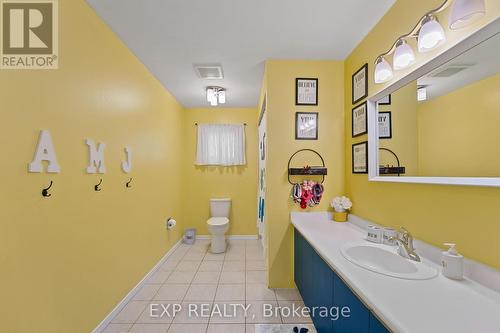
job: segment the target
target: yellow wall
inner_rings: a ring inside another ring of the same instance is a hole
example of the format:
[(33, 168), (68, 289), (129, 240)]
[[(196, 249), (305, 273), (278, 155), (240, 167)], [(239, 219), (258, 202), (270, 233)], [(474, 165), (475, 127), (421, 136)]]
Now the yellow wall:
[(419, 156), (420, 176), (495, 177), (500, 176), (500, 154), (496, 153), (500, 144), (500, 138), (497, 134), (500, 117), (500, 73), (441, 96), (418, 104)]
[[(307, 211), (323, 211), (329, 209), (329, 202), (334, 196), (342, 194), (344, 189), (344, 144), (343, 61), (305, 61), (271, 60), (266, 63), (265, 89), (267, 93), (267, 137), (268, 143), (266, 193), (266, 228), (268, 242), (269, 286), (274, 287), (293, 287), (293, 229), (290, 223), (289, 211), (301, 209), (290, 198), (291, 185), (287, 182), (287, 163), (290, 156), (296, 151), (303, 148), (312, 148), (321, 153), (328, 168), (328, 175), (325, 181), (325, 192), (321, 204)], [(319, 112), (319, 137), (318, 141), (304, 140), (295, 140), (295, 112)], [(296, 77), (310, 77), (319, 79), (318, 106), (295, 106), (295, 81)], [(303, 166), (304, 163), (318, 165), (319, 161), (317, 157), (306, 153), (303, 159), (297, 158), (295, 166)]]
[[(184, 226), (198, 226), (199, 233), (207, 233), (204, 224), (208, 215), (208, 198), (213, 195), (234, 197), (231, 234), (256, 234), (257, 137), (255, 109), (229, 110), (184, 110), (102, 22), (83, 1), (59, 1), (59, 27), (60, 69), (47, 71), (0, 71), (0, 98), (2, 102), (0, 130), (3, 178), (0, 199), (4, 204), (0, 212), (1, 332), (90, 332), (179, 238)], [(366, 175), (351, 175), (350, 75), (365, 62), (369, 63), (370, 95), (385, 86), (372, 84), (374, 58), (388, 47), (398, 35), (409, 30), (421, 15), (442, 1), (438, 0), (399, 1), (345, 62), (329, 61), (267, 61), (263, 90), (267, 93), (268, 150), (266, 215), (269, 257), (269, 283), (272, 288), (293, 286), (293, 241), (288, 212), (299, 209), (289, 198), (291, 186), (287, 183), (286, 164), (290, 155), (300, 148), (314, 148), (321, 152), (329, 169), (322, 204), (312, 210), (327, 210), (331, 198), (344, 192), (344, 186), (354, 202), (354, 213), (386, 225), (405, 225), (419, 238), (438, 245), (444, 241), (456, 241), (463, 254), (500, 268), (498, 237), (500, 233), (498, 206), (500, 195), (498, 189), (380, 183), (368, 183)], [(195, 134), (193, 122), (247, 122), (247, 168), (205, 169), (193, 167)], [(27, 174), (27, 163), (32, 160), (39, 129), (51, 130), (62, 174)], [(84, 174), (88, 156), (84, 138), (106, 143), (106, 172), (101, 192), (95, 194), (93, 187), (101, 176)], [(294, 141), (295, 115), (297, 111), (319, 111), (319, 141)], [(316, 108), (294, 106), (296, 77), (319, 77), (319, 104)], [(500, 4), (494, 0), (487, 0), (488, 16), (480, 22), (466, 29), (448, 33), (450, 46), (500, 12)], [(120, 169), (124, 144), (133, 148), (133, 188), (126, 190), (123, 183), (129, 178)], [(180, 223), (170, 234), (164, 230), (164, 218), (174, 216)], [(52, 197), (43, 199), (39, 190), (54, 180)], [(420, 63), (437, 54), (432, 52), (417, 59)], [(473, 222), (475, 233), (468, 232)]]
[[(354, 204), (353, 213), (381, 224), (396, 227), (404, 225), (417, 237), (438, 246), (447, 241), (456, 242), (460, 251), (467, 256), (498, 268), (500, 264), (500, 244), (498, 240), (500, 233), (498, 202), (500, 201), (500, 190), (491, 188), (471, 187), (419, 184), (377, 183), (369, 182), (366, 175), (351, 175), (351, 146), (353, 142), (348, 134), (346, 142), (346, 189)], [(369, 95), (373, 95), (401, 76), (415, 69), (417, 65), (405, 71), (396, 72), (394, 80), (386, 84), (374, 85), (373, 80), (373, 62), (377, 55), (387, 50), (399, 35), (407, 32), (424, 13), (440, 4), (441, 0), (427, 0), (423, 1), (397, 1), (394, 5), (378, 24), (356, 48), (345, 62), (345, 87), (346, 115), (351, 110), (350, 82), (352, 73), (365, 63), (369, 63)], [(466, 28), (455, 31), (446, 31), (448, 41), (446, 47), (453, 45), (500, 14), (500, 3), (495, 0), (486, 0), (487, 15), (479, 21)], [(417, 64), (422, 64), (442, 51), (443, 47), (438, 50), (423, 55), (417, 54)], [(441, 16), (441, 22), (447, 22), (448, 11), (444, 11)], [(346, 117), (346, 130), (351, 128), (351, 117)], [(474, 233), (469, 231), (474, 227)]]
[[(181, 198), (172, 188), (181, 188), (181, 134), (183, 118), (182, 108), (83, 1), (59, 1), (59, 27), (60, 68), (56, 70), (0, 70), (0, 92), (1, 108), (0, 137), (2, 188), (0, 195), (0, 276), (1, 314), (0, 331), (9, 333), (26, 332), (48, 333), (87, 332), (92, 330), (175, 243), (180, 238), (181, 226), (169, 233), (164, 228), (164, 219), (171, 214), (182, 223)], [(51, 130), (58, 159), (62, 169), (61, 174), (27, 174), (27, 164), (32, 160), (40, 128)], [(93, 187), (101, 176), (85, 174), (89, 154), (84, 138), (106, 143), (105, 159), (108, 171), (103, 177), (102, 192), (94, 192)], [(120, 164), (124, 157), (123, 148), (127, 144), (133, 149), (132, 189), (124, 189), (129, 176), (121, 172)], [(54, 181), (51, 198), (41, 198), (41, 188)]]
[[(185, 227), (197, 227), (197, 233), (203, 235), (209, 234), (206, 222), (210, 216), (209, 205), (209, 198), (228, 197), (232, 199), (229, 235), (257, 235), (256, 225), (257, 213), (257, 165), (258, 161), (256, 108), (202, 108), (200, 109), (188, 109), (184, 110), (186, 119), (183, 131), (184, 182), (183, 187), (184, 198), (183, 202), (185, 214)], [(245, 128), (246, 138), (246, 153), (247, 165), (230, 167), (195, 166), (197, 135), (195, 123), (248, 123)]]
[[(391, 105), (378, 105), (381, 112), (390, 110), (392, 119), (392, 139), (379, 139), (379, 146), (389, 149), (396, 153), (400, 161), (401, 166), (405, 167), (406, 175), (417, 175), (418, 171), (418, 144), (417, 121), (417, 105), (416, 92), (417, 86), (415, 81), (400, 89), (391, 95)], [(397, 162), (392, 154), (386, 151), (379, 151), (379, 165), (391, 165), (396, 166)], [(361, 140), (366, 141), (366, 135)]]

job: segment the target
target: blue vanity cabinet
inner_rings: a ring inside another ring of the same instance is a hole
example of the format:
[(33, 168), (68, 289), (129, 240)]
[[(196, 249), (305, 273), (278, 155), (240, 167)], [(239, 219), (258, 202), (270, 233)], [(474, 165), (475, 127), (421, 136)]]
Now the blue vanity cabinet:
[[(311, 306), (319, 308), (321, 307), (325, 307), (329, 309), (334, 306), (334, 284), (332, 283), (335, 275), (328, 265), (324, 261), (320, 256), (315, 253), (313, 257), (313, 269), (312, 274), (314, 281), (312, 288), (313, 288)], [(329, 316), (322, 316), (317, 313), (311, 317), (318, 332), (332, 332), (332, 326), (333, 322)]]
[(299, 232), (295, 229), (294, 236), (294, 259), (295, 269), (294, 274), (295, 282), (306, 306), (312, 309), (314, 307), (325, 307), (329, 309), (333, 307), (338, 307), (340, 314), (342, 307), (349, 307), (350, 310), (349, 317), (343, 317), (339, 315), (338, 319), (333, 321), (331, 317), (322, 317), (317, 313), (312, 319), (318, 333), (390, 333), (365, 306), (343, 281), (317, 253)]
[(371, 312), (370, 314), (370, 318), (369, 333), (389, 333), (391, 332), (387, 329), (385, 327)]
[(299, 264), (301, 272), (301, 280), (300, 284), (301, 286), (299, 290), (305, 303), (308, 304), (312, 304), (314, 297), (314, 288), (315, 278), (312, 273), (314, 269), (313, 264), (313, 260), (315, 252), (311, 245), (300, 235), (300, 251), (301, 249), (300, 258), (300, 262)]
[(335, 274), (333, 284), (334, 287), (335, 303), (339, 308), (346, 307), (350, 308), (349, 317), (341, 317), (337, 320), (333, 321), (333, 332), (348, 333), (369, 333), (369, 326), (370, 312), (342, 280)]
[(300, 293), (304, 292), (301, 289), (303, 285), (303, 280), (302, 278), (303, 274), (302, 255), (303, 251), (302, 249), (303, 239), (299, 232), (295, 231), (294, 234), (294, 280), (298, 288)]
[[(294, 277), (295, 275), (295, 282), (304, 301), (305, 305), (310, 308), (323, 306), (330, 308), (333, 304), (333, 286), (332, 282), (334, 273), (330, 268), (315, 251), (312, 247), (302, 236), (299, 232), (295, 232), (294, 236), (295, 268)], [(332, 322), (329, 317), (323, 317), (318, 314), (311, 316), (318, 333), (332, 333)]]

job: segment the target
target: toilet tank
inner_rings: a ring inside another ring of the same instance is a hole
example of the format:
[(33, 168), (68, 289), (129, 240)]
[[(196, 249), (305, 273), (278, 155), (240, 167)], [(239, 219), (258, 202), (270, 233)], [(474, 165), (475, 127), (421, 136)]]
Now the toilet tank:
[(229, 218), (231, 202), (231, 198), (224, 198), (218, 199), (212, 198), (214, 199), (210, 199), (210, 207), (211, 217), (224, 217)]

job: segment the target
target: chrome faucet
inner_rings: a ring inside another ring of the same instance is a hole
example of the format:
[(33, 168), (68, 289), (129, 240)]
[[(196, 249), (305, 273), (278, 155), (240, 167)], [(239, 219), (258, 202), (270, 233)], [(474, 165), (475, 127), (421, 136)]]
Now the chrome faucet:
[(415, 251), (413, 243), (413, 236), (404, 227), (400, 227), (400, 232), (398, 233), (402, 236), (390, 237), (389, 240), (395, 241), (399, 247), (398, 251), (400, 255), (411, 260), (415, 261), (420, 262), (421, 260), (419, 256)]

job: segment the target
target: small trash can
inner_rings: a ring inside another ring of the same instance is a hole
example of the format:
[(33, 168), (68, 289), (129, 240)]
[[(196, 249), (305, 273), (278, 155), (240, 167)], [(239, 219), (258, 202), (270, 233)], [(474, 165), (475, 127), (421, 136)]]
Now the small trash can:
[(183, 242), (186, 244), (194, 244), (196, 237), (196, 229), (194, 228), (190, 228), (185, 230), (185, 233), (183, 238)]

